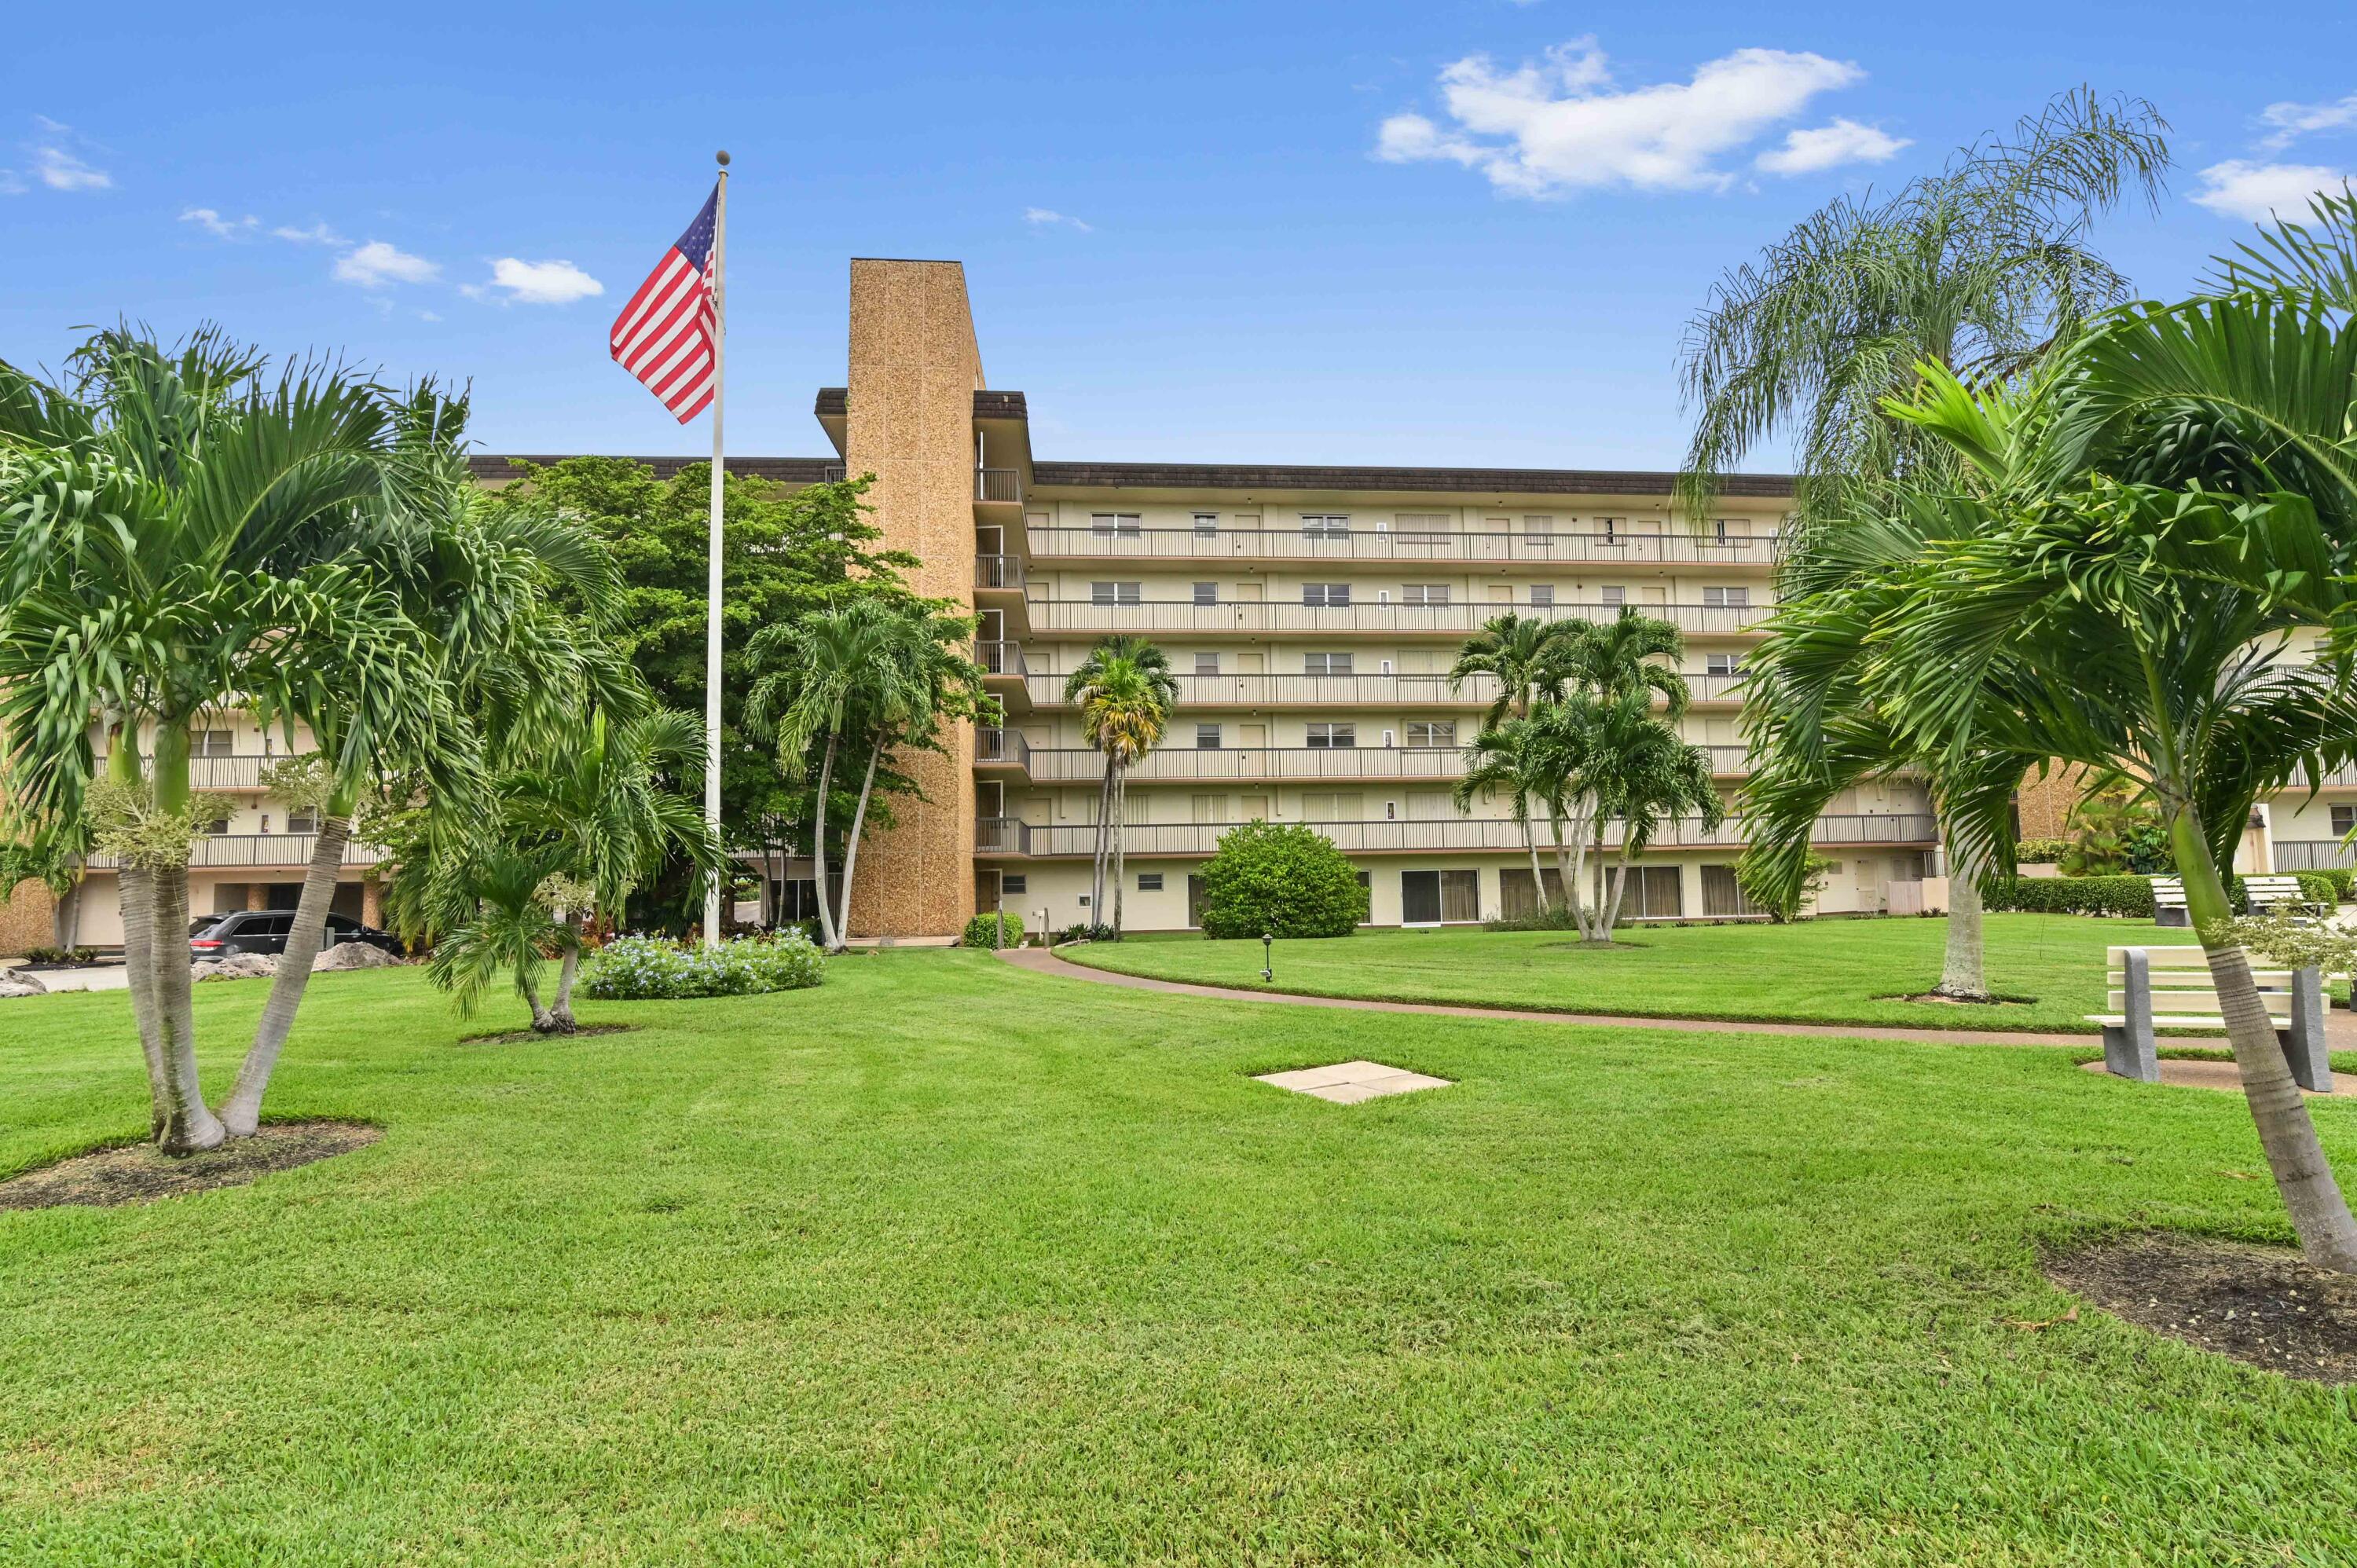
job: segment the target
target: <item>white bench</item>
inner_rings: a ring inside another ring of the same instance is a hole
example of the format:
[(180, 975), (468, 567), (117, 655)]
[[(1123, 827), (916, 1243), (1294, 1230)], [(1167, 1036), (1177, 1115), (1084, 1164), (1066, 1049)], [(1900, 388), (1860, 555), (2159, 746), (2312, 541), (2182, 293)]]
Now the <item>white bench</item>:
[(2179, 928), (2190, 927), (2190, 918), (2181, 877), (2170, 876), (2154, 876), (2151, 881), (2156, 914), (2156, 924), (2162, 927)]
[[(2226, 1025), (2204, 950), (2197, 946), (2107, 949), (2107, 1014), (2084, 1015), (2102, 1026), (2107, 1071), (2143, 1081), (2159, 1081), (2156, 1035), (2164, 1030), (2223, 1034)], [(2318, 970), (2253, 970), (2252, 976), (2298, 1083), (2309, 1090), (2328, 1092), (2330, 1087), (2322, 979)]]
[[(2327, 912), (2308, 898), (2296, 875), (2249, 875), (2244, 879), (2245, 897), (2251, 914), (2262, 915), (2282, 907), (2316, 914)], [(2184, 929), (2191, 924), (2181, 876), (2156, 876), (2151, 879), (2158, 926)]]

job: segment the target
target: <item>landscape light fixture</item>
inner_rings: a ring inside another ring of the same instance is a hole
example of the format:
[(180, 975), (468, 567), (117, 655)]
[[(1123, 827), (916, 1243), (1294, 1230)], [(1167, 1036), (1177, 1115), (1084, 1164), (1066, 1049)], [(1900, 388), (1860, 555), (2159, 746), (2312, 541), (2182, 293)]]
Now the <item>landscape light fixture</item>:
[(1273, 933), (1265, 932), (1262, 939), (1264, 945), (1264, 967), (1261, 972), (1264, 983), (1273, 983)]

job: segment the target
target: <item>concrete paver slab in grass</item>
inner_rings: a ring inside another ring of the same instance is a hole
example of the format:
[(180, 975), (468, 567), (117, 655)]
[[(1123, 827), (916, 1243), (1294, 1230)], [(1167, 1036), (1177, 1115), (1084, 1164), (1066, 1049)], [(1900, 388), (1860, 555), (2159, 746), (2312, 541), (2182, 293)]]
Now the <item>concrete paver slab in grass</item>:
[(1381, 1097), (1450, 1086), (1452, 1081), (1365, 1060), (1353, 1060), (1319, 1067), (1257, 1076), (1255, 1080), (1336, 1103), (1350, 1104)]

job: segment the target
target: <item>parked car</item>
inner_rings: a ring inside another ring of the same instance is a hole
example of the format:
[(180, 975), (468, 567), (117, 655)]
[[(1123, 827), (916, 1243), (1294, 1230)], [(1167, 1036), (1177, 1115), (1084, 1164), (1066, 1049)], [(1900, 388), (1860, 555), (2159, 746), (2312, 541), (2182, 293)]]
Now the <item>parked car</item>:
[[(291, 910), (241, 911), (200, 918), (191, 921), (189, 946), (192, 960), (220, 959), (245, 954), (274, 955), (284, 952), (294, 916)], [(403, 942), (390, 933), (331, 912), (328, 917), (323, 947), (332, 947), (347, 941), (362, 941), (397, 957), (406, 956)]]

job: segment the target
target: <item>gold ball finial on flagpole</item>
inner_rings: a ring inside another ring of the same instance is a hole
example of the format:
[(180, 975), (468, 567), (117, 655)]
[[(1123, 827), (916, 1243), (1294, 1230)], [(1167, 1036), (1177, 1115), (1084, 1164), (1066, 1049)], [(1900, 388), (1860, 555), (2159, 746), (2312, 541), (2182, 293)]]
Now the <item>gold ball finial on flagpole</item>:
[(716, 155), (717, 164), (724, 168), (730, 164), (730, 155), (725, 150), (719, 150)]

